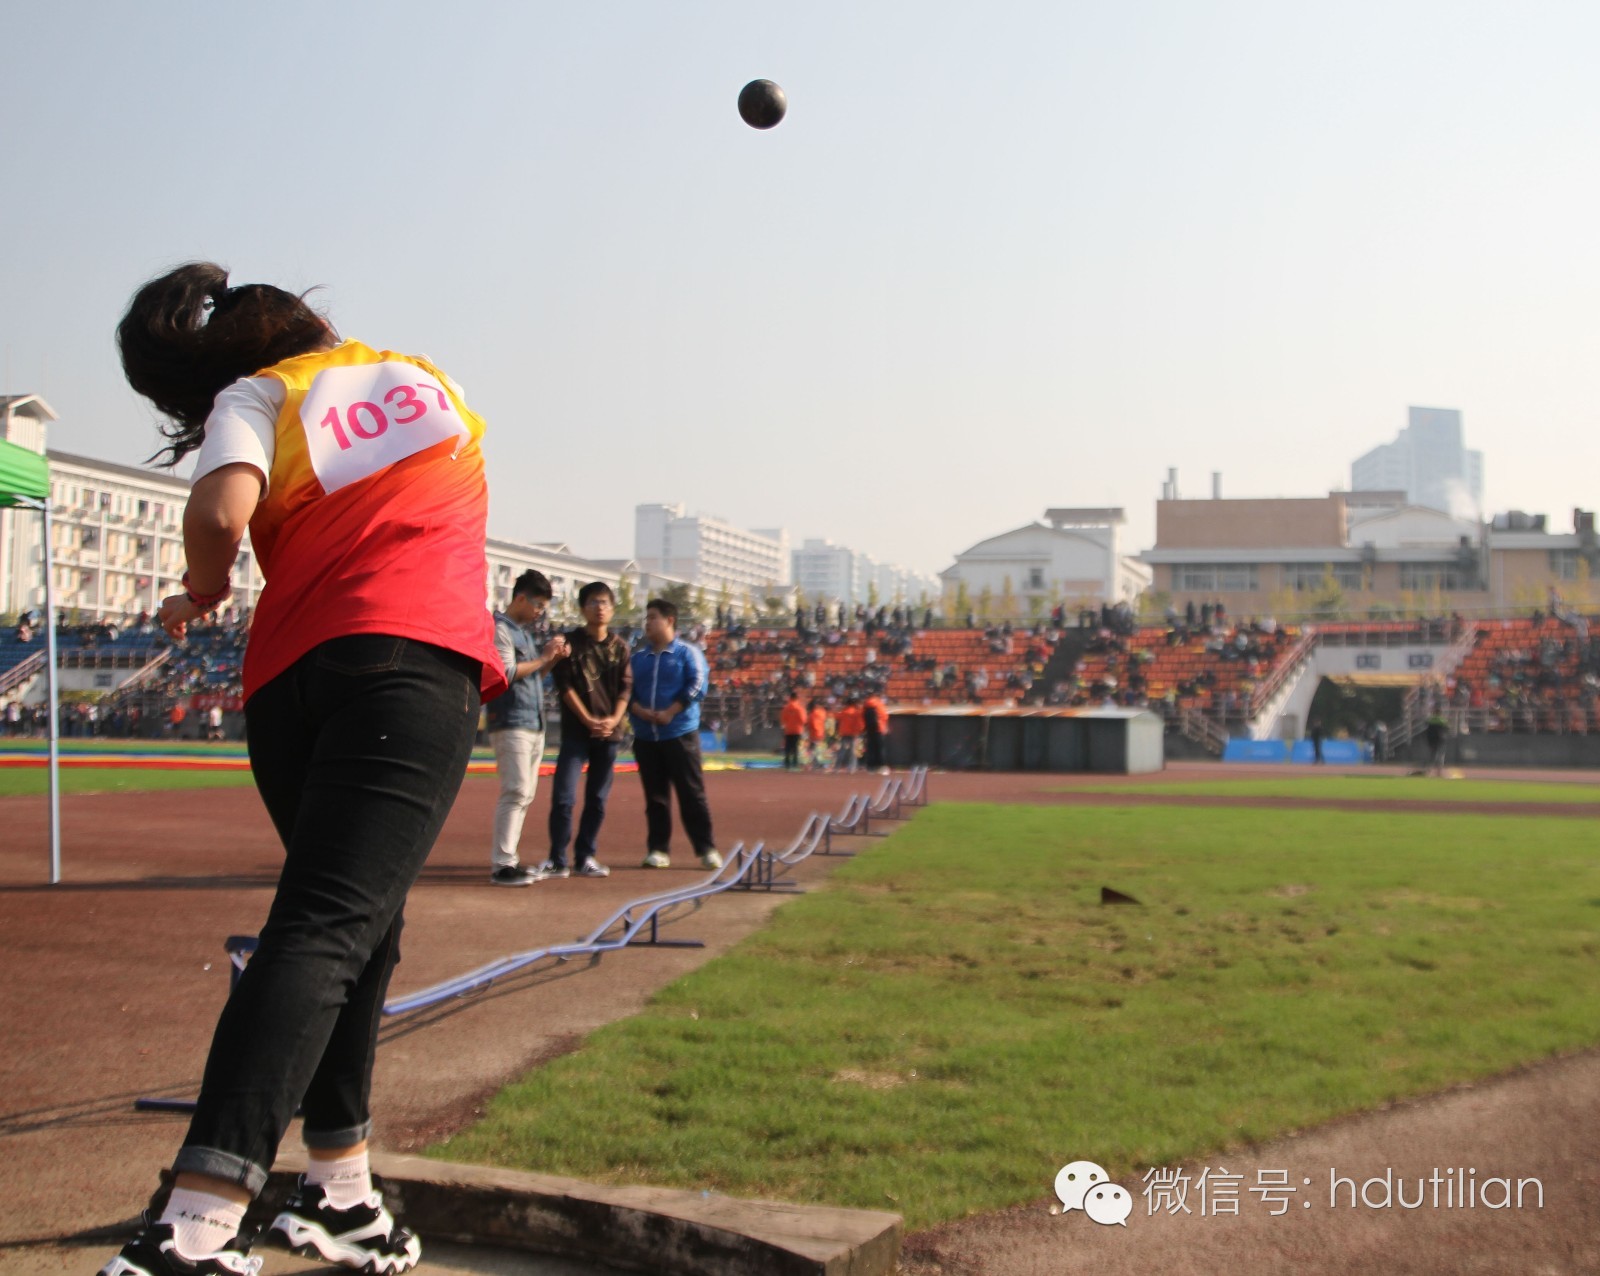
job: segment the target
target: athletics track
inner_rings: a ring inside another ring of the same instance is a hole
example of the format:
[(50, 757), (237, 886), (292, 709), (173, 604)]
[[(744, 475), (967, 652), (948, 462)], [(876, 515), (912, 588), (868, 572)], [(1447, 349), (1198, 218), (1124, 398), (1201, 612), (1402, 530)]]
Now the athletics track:
[[(0, 1190), (9, 1207), (0, 1221), (0, 1274), (58, 1253), (61, 1271), (93, 1270), (106, 1245), (65, 1239), (130, 1218), (181, 1136), (181, 1118), (132, 1111), (137, 1096), (192, 1094), (227, 980), (223, 936), (254, 931), (267, 907), (280, 852), (253, 790), (67, 795), (62, 799), (65, 883), (45, 887), (45, 803), (36, 797), (0, 798), (0, 954), (0, 1018), (8, 1027), (0, 1063)], [(1592, 1149), (1600, 1143), (1600, 1057), (1593, 1051), (1531, 1067), (1509, 1077), (1335, 1123), (1269, 1147), (1237, 1150), (1244, 1169), (1269, 1165), (1468, 1165), (1515, 1150), (1517, 1172), (1540, 1175), (1548, 1187), (1547, 1209), (1535, 1215), (1310, 1211), (1296, 1223), (1254, 1212), (1241, 1219), (1141, 1218), (1120, 1229), (1048, 1214), (1048, 1173), (1034, 1205), (969, 1219), (908, 1238), (904, 1276), (1123, 1276), (1150, 1271), (1237, 1276), (1325, 1274), (1586, 1273), (1600, 1271), (1600, 1185)], [(756, 930), (784, 896), (731, 891), (672, 923), (671, 934), (705, 940), (705, 949), (649, 948), (536, 972), (393, 1026), (379, 1055), (375, 1089), (381, 1147), (412, 1152), (464, 1126), (505, 1082), (545, 1059), (571, 1050), (594, 1028), (638, 1011), (654, 991)], [(602, 854), (615, 870), (605, 881), (554, 881), (516, 892), (487, 887), (487, 847), (497, 786), (488, 778), (468, 780), (408, 908), (405, 955), (392, 991), (405, 994), (520, 949), (578, 936), (626, 900), (696, 878), (690, 867), (649, 874), (635, 867), (643, 840), (642, 802), (635, 784), (615, 788)], [(707, 782), (721, 840), (788, 845), (809, 810), (836, 810), (863, 776), (714, 773)], [(935, 775), (933, 801), (1103, 802), (1062, 792), (1063, 776)], [(1172, 766), (1168, 779), (1283, 776), (1284, 770)], [(812, 857), (795, 875), (802, 886), (820, 885), (832, 863)]]

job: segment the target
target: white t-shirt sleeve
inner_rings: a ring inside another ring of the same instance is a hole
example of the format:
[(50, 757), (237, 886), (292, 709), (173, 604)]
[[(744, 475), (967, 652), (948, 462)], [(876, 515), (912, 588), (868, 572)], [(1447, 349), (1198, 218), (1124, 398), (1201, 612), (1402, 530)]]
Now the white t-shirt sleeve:
[(205, 435), (191, 479), (196, 480), (226, 465), (241, 463), (251, 465), (261, 473), (265, 497), (275, 454), (277, 419), (287, 398), (286, 388), (275, 377), (252, 377), (238, 380), (219, 393), (205, 425)]

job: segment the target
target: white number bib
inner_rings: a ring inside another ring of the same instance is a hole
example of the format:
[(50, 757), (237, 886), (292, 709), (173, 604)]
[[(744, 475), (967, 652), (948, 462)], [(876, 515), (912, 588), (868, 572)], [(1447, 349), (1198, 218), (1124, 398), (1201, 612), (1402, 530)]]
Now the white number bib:
[(448, 439), (457, 439), (457, 450), (471, 435), (439, 381), (418, 365), (397, 361), (327, 368), (316, 375), (301, 404), (300, 416), (313, 468), (324, 490), (330, 493)]

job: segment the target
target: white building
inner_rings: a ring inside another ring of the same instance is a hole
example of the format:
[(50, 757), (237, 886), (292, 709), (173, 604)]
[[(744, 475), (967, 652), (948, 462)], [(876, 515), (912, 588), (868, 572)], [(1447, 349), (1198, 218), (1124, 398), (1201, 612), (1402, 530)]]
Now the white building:
[(811, 606), (817, 603), (834, 604), (843, 602), (849, 607), (866, 601), (864, 569), (869, 560), (845, 546), (837, 545), (827, 539), (807, 538), (799, 549), (793, 550), (791, 571), (793, 584)]
[(787, 532), (781, 529), (756, 531), (740, 528), (715, 517), (688, 514), (683, 504), (643, 504), (636, 507), (634, 561), (640, 571), (685, 581), (711, 592), (725, 590), (735, 598), (747, 590), (759, 596), (763, 591), (786, 590), (789, 584), (790, 560)]
[[(182, 545), (182, 515), (191, 483), (161, 471), (149, 470), (48, 450), (52, 496), (52, 546), (56, 606), (85, 619), (122, 618), (156, 610), (164, 597), (181, 591), (185, 563)], [(234, 568), (231, 607), (253, 608), (264, 582), (256, 565), (247, 532)], [(43, 605), (42, 583), (37, 588), (35, 605)]]
[(916, 572), (897, 564), (878, 563), (873, 566), (879, 604), (891, 606), (901, 605), (915, 608), (940, 607), (942, 595), (942, 584), (938, 577)]
[(486, 546), (489, 603), (494, 610), (502, 610), (509, 605), (513, 584), (525, 570), (538, 570), (550, 580), (553, 592), (551, 614), (554, 621), (576, 623), (579, 618), (576, 595), (590, 581), (603, 581), (621, 595), (623, 576), (627, 577), (637, 605), (643, 606), (642, 590), (651, 587), (652, 581), (641, 582), (632, 560), (594, 560), (577, 555), (564, 543), (523, 543), (489, 537)]
[(883, 563), (826, 539), (809, 538), (792, 555), (793, 584), (809, 603), (858, 605), (909, 606), (938, 605), (942, 588), (937, 578), (917, 573), (896, 564)]
[(1452, 409), (1409, 407), (1407, 425), (1392, 444), (1381, 445), (1358, 458), (1352, 464), (1352, 490), (1357, 491), (1403, 491), (1408, 502), (1476, 520), (1483, 506), (1483, 453), (1465, 448), (1460, 411)]
[[(75, 619), (121, 619), (156, 610), (162, 598), (179, 590), (184, 566), (181, 539), (181, 518), (190, 483), (164, 471), (123, 465), (48, 449), (47, 428), (58, 416), (38, 395), (0, 397), (0, 438), (45, 455), (49, 465), (55, 603)], [(0, 512), (0, 614), (44, 609), (43, 519), (27, 510)], [(246, 538), (235, 570), (233, 606), (252, 607), (262, 585)]]
[(969, 608), (982, 616), (988, 598), (987, 619), (1028, 619), (1044, 615), (1059, 603), (1068, 606), (1123, 602), (1134, 603), (1151, 581), (1151, 569), (1123, 551), (1121, 530), (1127, 519), (1120, 508), (1046, 510), (1045, 522), (1029, 524), (980, 542), (957, 556), (954, 564), (939, 575), (943, 584), (946, 615), (955, 615), (958, 594), (964, 585)]

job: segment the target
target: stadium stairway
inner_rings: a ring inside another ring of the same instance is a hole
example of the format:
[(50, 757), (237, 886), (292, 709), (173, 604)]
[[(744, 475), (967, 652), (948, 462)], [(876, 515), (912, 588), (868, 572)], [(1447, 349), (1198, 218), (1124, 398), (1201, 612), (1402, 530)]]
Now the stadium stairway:
[(1035, 682), (1035, 690), (1046, 696), (1058, 681), (1071, 681), (1078, 663), (1083, 657), (1094, 630), (1075, 628), (1061, 631), (1061, 636), (1043, 670)]
[(1315, 658), (1315, 646), (1300, 653), (1294, 668), (1287, 675), (1279, 687), (1257, 711), (1248, 725), (1248, 736), (1255, 740), (1283, 739), (1284, 728), (1291, 727), (1290, 738), (1299, 738), (1308, 720), (1310, 707), (1322, 680)]

